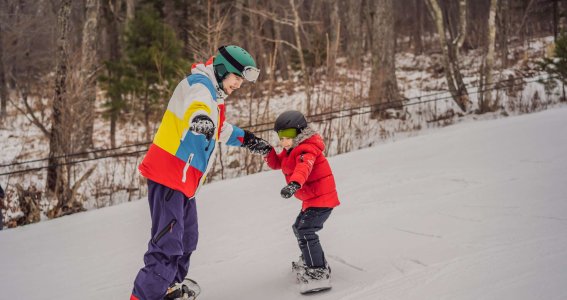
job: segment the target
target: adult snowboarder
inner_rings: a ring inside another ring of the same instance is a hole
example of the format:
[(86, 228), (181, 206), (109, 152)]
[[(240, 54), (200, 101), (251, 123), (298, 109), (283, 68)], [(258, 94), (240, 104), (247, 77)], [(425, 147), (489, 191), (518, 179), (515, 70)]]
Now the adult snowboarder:
[(151, 235), (144, 258), (145, 265), (138, 273), (135, 279), (131, 300), (175, 299), (189, 296), (184, 280), (188, 272), (190, 257), (196, 247), (198, 239), (198, 223), (195, 197), (200, 187), (205, 181), (210, 159), (214, 154), (217, 141), (233, 146), (247, 147), (251, 152), (265, 155), (270, 148), (267, 142), (225, 121), (225, 98), (241, 87), (242, 81), (256, 82), (260, 72), (252, 56), (245, 50), (237, 46), (223, 46), (218, 49), (218, 53), (205, 63), (193, 64), (190, 75), (179, 83), (174, 91), (153, 141), (139, 168), (140, 174), (148, 179), (148, 197), (152, 222)]

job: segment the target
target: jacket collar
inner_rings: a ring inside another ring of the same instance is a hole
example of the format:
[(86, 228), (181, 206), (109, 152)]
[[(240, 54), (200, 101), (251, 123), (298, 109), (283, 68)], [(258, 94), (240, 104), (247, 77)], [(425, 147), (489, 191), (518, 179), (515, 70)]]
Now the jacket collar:
[(228, 95), (220, 87), (218, 83), (214, 74), (213, 61), (214, 57), (211, 57), (205, 64), (201, 63), (197, 63), (193, 65), (191, 70), (191, 74), (198, 74), (205, 75), (212, 83), (216, 91), (217, 95), (217, 99), (221, 104)]
[(296, 136), (293, 140), (292, 148), (294, 148), (298, 146), (301, 143), (305, 141), (313, 136), (317, 134), (317, 132), (310, 127), (308, 126), (302, 130), (301, 133)]

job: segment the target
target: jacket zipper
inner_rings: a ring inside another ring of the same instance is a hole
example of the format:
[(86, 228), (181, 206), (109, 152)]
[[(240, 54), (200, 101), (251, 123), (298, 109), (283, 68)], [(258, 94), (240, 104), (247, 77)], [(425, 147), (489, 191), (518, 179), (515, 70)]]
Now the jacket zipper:
[(157, 244), (158, 242), (166, 233), (171, 232), (172, 232), (173, 228), (177, 221), (174, 218), (167, 226), (158, 233), (156, 237), (154, 237), (153, 242)]
[(188, 160), (183, 170), (182, 183), (185, 183), (187, 178), (187, 172), (188, 170), (192, 160), (194, 156), (194, 153), (191, 153), (189, 156)]
[(210, 146), (210, 144), (213, 139), (210, 140), (209, 139), (206, 148), (205, 146), (205, 151), (209, 151), (208, 150)]

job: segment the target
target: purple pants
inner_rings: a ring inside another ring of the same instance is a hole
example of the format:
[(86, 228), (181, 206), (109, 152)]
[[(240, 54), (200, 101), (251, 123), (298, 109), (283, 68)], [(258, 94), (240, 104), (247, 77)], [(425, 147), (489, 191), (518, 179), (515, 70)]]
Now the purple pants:
[(139, 272), (134, 282), (134, 288), (132, 293), (133, 299), (148, 300), (162, 300), (168, 288), (174, 282), (182, 282), (188, 272), (190, 256), (196, 248), (198, 237), (198, 228), (196, 202), (194, 198), (188, 198), (182, 193), (155, 182), (148, 180), (148, 197), (152, 222), (151, 238), (148, 244), (148, 249), (144, 256), (145, 265)]

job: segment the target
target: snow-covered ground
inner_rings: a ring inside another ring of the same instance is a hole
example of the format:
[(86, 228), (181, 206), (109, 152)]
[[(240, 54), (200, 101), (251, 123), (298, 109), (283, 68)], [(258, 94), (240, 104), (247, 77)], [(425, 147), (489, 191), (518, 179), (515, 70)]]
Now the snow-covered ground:
[[(460, 124), (399, 141), (333, 157), (330, 161), (336, 177), (342, 205), (336, 208), (320, 235), (333, 271), (333, 290), (313, 296), (300, 296), (290, 270), (290, 262), (298, 257), (298, 250), (290, 227), (300, 207), (299, 201), (278, 197), (284, 178), (279, 172), (267, 172), (213, 183), (204, 187), (198, 198), (200, 225), (200, 244), (193, 256), (190, 276), (198, 280), (203, 289), (201, 300), (248, 299), (369, 299), (567, 299), (567, 200), (567, 107), (509, 118)], [(0, 232), (0, 299), (128, 299), (134, 277), (141, 265), (150, 229), (149, 213), (146, 201), (142, 200), (69, 216)]]

